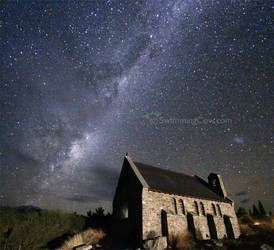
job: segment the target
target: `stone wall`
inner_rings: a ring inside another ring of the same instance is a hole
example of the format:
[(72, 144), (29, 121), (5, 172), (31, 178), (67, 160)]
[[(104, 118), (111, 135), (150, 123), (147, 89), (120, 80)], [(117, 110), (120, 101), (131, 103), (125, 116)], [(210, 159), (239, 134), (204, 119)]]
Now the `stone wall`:
[(239, 238), (240, 234), (241, 234), (240, 231), (238, 219), (235, 213), (235, 209), (234, 212), (235, 215), (232, 219), (231, 217), (231, 221), (233, 228), (235, 236), (235, 238)]
[(131, 239), (135, 238), (137, 242), (138, 241), (142, 242), (142, 186), (129, 164), (128, 161), (125, 160), (122, 168), (115, 194), (113, 201), (113, 214), (115, 218), (123, 220), (119, 223), (122, 223), (123, 227), (119, 227), (119, 229), (126, 239)]
[(216, 226), (217, 232), (217, 237), (220, 238), (226, 238), (227, 236), (227, 234), (223, 218), (221, 217), (214, 217), (214, 221)]
[(207, 217), (205, 216), (199, 215), (193, 215), (194, 223), (196, 231), (196, 235), (197, 239), (210, 239), (210, 235), (208, 226), (207, 221)]
[(182, 233), (187, 230), (187, 219), (185, 215), (181, 215), (167, 214), (167, 219), (169, 231), (169, 235), (175, 235), (179, 233)]
[[(147, 188), (143, 188), (142, 197), (142, 210), (143, 232), (143, 240), (155, 236), (162, 236), (161, 215), (161, 211), (163, 210), (167, 213), (168, 235), (179, 233), (188, 229), (187, 220), (187, 213), (192, 214), (197, 238), (209, 239), (210, 237), (206, 214), (210, 214), (214, 216), (214, 221), (216, 226), (218, 239), (226, 237), (226, 229), (224, 223), (223, 215), (229, 216), (234, 230), (235, 237), (238, 238), (240, 233), (237, 219), (235, 214), (234, 205), (229, 203), (210, 201), (212, 200), (205, 200), (162, 193), (149, 190)], [(195, 200), (198, 206), (199, 214), (197, 214), (197, 208), (194, 203)], [(184, 212), (180, 201), (183, 200), (184, 206)], [(216, 206), (216, 215), (214, 211), (212, 204)], [(221, 216), (220, 214), (217, 205), (219, 205), (221, 210)], [(205, 213), (203, 215), (202, 207), (203, 203)], [(175, 209), (174, 198), (176, 201), (176, 205), (177, 209)]]

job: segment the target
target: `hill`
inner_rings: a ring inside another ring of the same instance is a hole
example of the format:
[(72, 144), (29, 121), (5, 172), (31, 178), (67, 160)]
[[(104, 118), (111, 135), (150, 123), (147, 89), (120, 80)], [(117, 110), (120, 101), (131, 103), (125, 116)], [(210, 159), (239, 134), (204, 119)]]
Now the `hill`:
[(86, 221), (85, 217), (69, 213), (59, 210), (54, 210), (52, 211), (39, 209), (27, 206), (29, 207), (13, 208), (0, 208), (0, 250), (6, 246), (6, 249), (17, 249), (21, 245), (25, 249), (45, 249), (48, 244), (56, 239), (66, 238), (82, 230), (85, 226)]

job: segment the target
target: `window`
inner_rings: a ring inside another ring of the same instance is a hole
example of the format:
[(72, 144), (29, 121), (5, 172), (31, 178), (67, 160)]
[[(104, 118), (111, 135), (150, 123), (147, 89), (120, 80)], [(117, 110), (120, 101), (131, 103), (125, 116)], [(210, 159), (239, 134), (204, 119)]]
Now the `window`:
[(218, 203), (217, 205), (217, 209), (220, 216), (221, 218), (222, 216), (222, 214), (221, 209)]
[(213, 212), (215, 216), (217, 215), (216, 208), (214, 204), (212, 204), (212, 206)]
[(120, 211), (120, 216), (123, 220), (124, 219), (128, 218), (128, 202), (124, 202), (121, 206)]
[(198, 203), (195, 201), (194, 200), (194, 205), (196, 214), (199, 215), (199, 210)]
[(201, 212), (204, 217), (205, 215), (205, 211), (204, 204), (201, 202), (200, 201)]
[(177, 205), (176, 200), (177, 199), (173, 198), (174, 206), (175, 214), (179, 213), (178, 212), (177, 209)]
[(185, 208), (183, 200), (180, 200), (181, 208), (182, 214), (185, 215)]

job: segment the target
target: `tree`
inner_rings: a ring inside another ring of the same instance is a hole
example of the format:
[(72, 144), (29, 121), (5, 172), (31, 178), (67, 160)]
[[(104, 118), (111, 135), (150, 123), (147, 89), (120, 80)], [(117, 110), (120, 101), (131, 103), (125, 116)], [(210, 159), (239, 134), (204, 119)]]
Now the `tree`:
[(254, 217), (258, 217), (260, 214), (258, 209), (256, 205), (254, 203), (253, 207), (253, 211), (252, 216)]
[(236, 213), (239, 218), (245, 216), (243, 215), (247, 215), (247, 212), (245, 208), (241, 207), (239, 207), (237, 211), (237, 213)]
[(90, 209), (87, 213), (87, 216), (90, 218), (92, 215), (92, 213)]
[(105, 212), (103, 207), (99, 207), (97, 208), (96, 209), (94, 215), (100, 217), (101, 217), (105, 216), (104, 212)]
[(250, 208), (248, 212), (251, 217), (252, 215), (252, 210)]
[(106, 223), (107, 223), (107, 220), (109, 220), (110, 215), (109, 213), (105, 215), (105, 211), (103, 207), (99, 207), (95, 209), (95, 212), (88, 211), (87, 213), (88, 219), (87, 217), (86, 225), (90, 227), (97, 228), (99, 227), (104, 228)]
[(101, 217), (105, 216), (105, 211), (103, 207), (100, 207), (96, 208), (95, 212), (91, 212), (91, 210), (90, 210), (87, 212), (87, 216), (91, 218), (92, 217)]
[(266, 212), (264, 207), (260, 200), (258, 202), (259, 211), (261, 215), (266, 215)]

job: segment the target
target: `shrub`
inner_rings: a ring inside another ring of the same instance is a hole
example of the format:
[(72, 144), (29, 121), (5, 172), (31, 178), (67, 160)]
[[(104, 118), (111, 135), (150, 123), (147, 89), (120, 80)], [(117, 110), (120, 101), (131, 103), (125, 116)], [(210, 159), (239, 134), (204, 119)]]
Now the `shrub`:
[(148, 239), (156, 237), (156, 235), (157, 235), (155, 231), (150, 231), (147, 235), (147, 237)]
[(9, 228), (12, 228), (12, 230), (8, 237), (9, 247), (12, 248), (18, 248), (22, 241), (24, 242), (24, 249), (38, 249), (47, 245), (51, 241), (65, 234), (73, 234), (78, 231), (82, 230), (85, 224), (85, 220), (82, 216), (78, 216), (58, 210), (49, 211), (45, 210), (39, 211), (19, 211), (15, 209), (10, 208), (6, 209), (0, 209), (0, 245), (5, 243), (7, 239), (7, 233)]
[(112, 217), (110, 214), (110, 213), (105, 214), (105, 210), (101, 207), (97, 207), (99, 208), (96, 208), (95, 212), (88, 211), (87, 214), (86, 227), (97, 228), (101, 228), (105, 231), (107, 231), (111, 223)]
[(256, 222), (255, 221), (250, 215), (246, 214), (239, 219), (239, 220), (241, 224), (245, 224), (252, 225)]
[(246, 208), (240, 207), (239, 207), (236, 213), (238, 215), (236, 216), (240, 218), (248, 214), (246, 210), (244, 209)]
[(179, 248), (192, 249), (195, 243), (193, 236), (188, 232), (181, 232), (183, 233), (174, 234), (176, 235), (171, 235), (169, 238), (169, 245), (174, 249)]
[(255, 232), (251, 227), (250, 225), (246, 224), (240, 224), (240, 230), (242, 235), (246, 235), (246, 236), (250, 235), (254, 235), (255, 233)]
[(105, 237), (105, 234), (103, 230), (99, 229), (95, 230), (96, 229), (88, 229), (83, 232), (82, 231), (82, 236), (85, 243), (90, 243), (95, 244), (99, 243), (100, 240)]
[(66, 241), (61, 248), (58, 249), (61, 250), (67, 250), (72, 249), (77, 246), (85, 244), (97, 244), (105, 235), (105, 234), (102, 230), (88, 229), (84, 231), (76, 234)]
[(61, 250), (68, 250), (72, 249), (77, 246), (85, 244), (84, 243), (84, 242), (81, 234), (79, 233), (76, 234), (68, 240), (66, 241), (65, 241), (64, 245), (60, 248), (58, 249)]
[(238, 241), (234, 239), (224, 239), (223, 242), (224, 245), (230, 249), (231, 247), (232, 249), (237, 247), (239, 245), (239, 241)]

